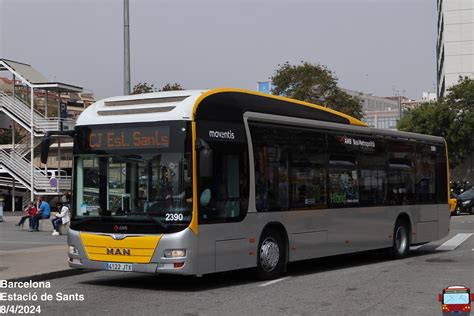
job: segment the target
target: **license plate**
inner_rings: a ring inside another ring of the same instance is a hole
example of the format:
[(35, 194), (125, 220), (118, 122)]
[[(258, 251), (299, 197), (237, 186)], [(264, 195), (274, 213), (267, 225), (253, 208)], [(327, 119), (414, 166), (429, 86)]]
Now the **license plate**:
[(106, 270), (113, 271), (120, 271), (129, 272), (133, 271), (132, 264), (116, 263), (106, 263)]

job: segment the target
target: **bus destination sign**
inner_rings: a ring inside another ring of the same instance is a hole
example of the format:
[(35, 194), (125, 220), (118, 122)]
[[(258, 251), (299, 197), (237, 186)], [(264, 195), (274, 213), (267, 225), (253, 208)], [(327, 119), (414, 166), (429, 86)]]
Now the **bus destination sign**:
[(124, 127), (96, 129), (95, 128), (91, 129), (87, 136), (86, 140), (88, 147), (92, 150), (130, 149), (168, 148), (170, 144), (170, 126), (157, 126), (155, 127)]

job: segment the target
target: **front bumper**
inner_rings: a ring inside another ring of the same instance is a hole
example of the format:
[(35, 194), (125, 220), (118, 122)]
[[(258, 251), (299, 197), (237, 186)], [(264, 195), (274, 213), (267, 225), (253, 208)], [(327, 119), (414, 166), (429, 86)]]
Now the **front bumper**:
[[(197, 239), (193, 232), (188, 227), (179, 233), (166, 234), (161, 237), (149, 262), (143, 263), (138, 263), (127, 260), (121, 262), (119, 258), (112, 261), (102, 260), (90, 260), (79, 231), (69, 230), (68, 237), (68, 242), (69, 246), (73, 246), (77, 249), (77, 254), (68, 252), (69, 264), (70, 268), (82, 269), (105, 270), (108, 262), (132, 264), (132, 272), (147, 273), (181, 274), (190, 275), (197, 275), (196, 259)], [(186, 249), (186, 256), (178, 258), (164, 258), (164, 251), (168, 249)], [(102, 233), (94, 233), (103, 236), (110, 236), (112, 241), (112, 234)], [(125, 238), (138, 236), (129, 234)], [(115, 246), (118, 243), (114, 241)], [(94, 234), (89, 232), (86, 234)]]

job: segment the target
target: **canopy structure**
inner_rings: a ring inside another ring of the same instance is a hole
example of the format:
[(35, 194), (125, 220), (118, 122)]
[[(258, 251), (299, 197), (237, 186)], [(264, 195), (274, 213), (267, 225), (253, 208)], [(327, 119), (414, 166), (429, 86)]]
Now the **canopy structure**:
[(6, 59), (0, 58), (0, 71), (8, 71), (14, 75), (16, 79), (20, 80), (25, 84), (33, 88), (45, 90), (51, 90), (59, 92), (82, 92), (83, 88), (78, 86), (68, 84), (59, 82), (51, 82), (42, 74), (30, 65), (28, 64), (10, 60)]

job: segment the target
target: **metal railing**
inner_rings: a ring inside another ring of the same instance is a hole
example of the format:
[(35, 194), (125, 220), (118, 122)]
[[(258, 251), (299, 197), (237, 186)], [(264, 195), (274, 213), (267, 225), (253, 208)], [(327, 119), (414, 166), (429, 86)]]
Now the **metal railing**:
[[(8, 152), (0, 148), (0, 164), (6, 169), (29, 190), (36, 192), (40, 191), (47, 192), (53, 192), (71, 189), (71, 177), (61, 177), (53, 179), (49, 178), (45, 171), (36, 167), (33, 168), (34, 178), (34, 183), (31, 183), (32, 162), (26, 159), (31, 152), (41, 141), (39, 137), (50, 131), (59, 131), (64, 127), (71, 128), (74, 124), (74, 120), (70, 119), (52, 118), (47, 118), (34, 108), (33, 113), (33, 145), (30, 137), (25, 137), (21, 140)], [(29, 132), (31, 131), (31, 107), (19, 98), (9, 95), (0, 90), (0, 111), (2, 111), (19, 124)]]
[[(26, 156), (30, 153), (31, 149), (30, 142), (30, 138), (28, 137), (23, 137), (19, 142), (15, 143), (14, 147), (10, 149), (7, 149), (7, 151), (13, 151), (18, 155), (22, 157)], [(34, 138), (33, 148), (35, 148), (41, 143), (42, 139), (37, 137)]]
[(34, 175), (34, 179), (33, 188), (31, 185), (31, 164), (21, 156), (12, 151), (13, 152), (7, 152), (0, 148), (0, 163), (3, 167), (11, 172), (26, 187), (30, 190), (37, 191), (45, 191), (50, 192), (58, 190), (67, 190), (71, 188), (71, 177), (62, 177), (50, 179), (44, 170), (34, 167), (33, 171)]
[[(25, 129), (30, 130), (31, 118), (31, 107), (23, 102), (23, 101), (16, 97), (10, 96), (0, 90), (0, 109), (2, 110), (13, 119), (23, 126)], [(50, 118), (45, 118), (41, 113), (34, 109), (33, 114), (33, 129), (36, 134), (43, 134), (49, 131), (59, 131), (63, 125), (69, 126), (73, 125), (73, 119)]]

